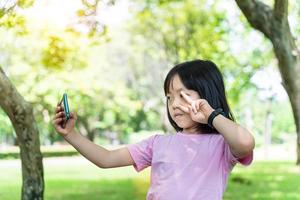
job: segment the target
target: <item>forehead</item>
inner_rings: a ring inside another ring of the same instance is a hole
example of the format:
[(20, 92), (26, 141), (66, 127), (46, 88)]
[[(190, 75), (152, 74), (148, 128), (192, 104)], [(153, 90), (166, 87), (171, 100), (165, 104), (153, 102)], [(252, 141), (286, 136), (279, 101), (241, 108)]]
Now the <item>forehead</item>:
[(183, 84), (178, 75), (175, 75), (170, 81), (169, 87), (169, 91), (167, 92), (180, 92), (182, 90), (187, 90), (186, 88)]

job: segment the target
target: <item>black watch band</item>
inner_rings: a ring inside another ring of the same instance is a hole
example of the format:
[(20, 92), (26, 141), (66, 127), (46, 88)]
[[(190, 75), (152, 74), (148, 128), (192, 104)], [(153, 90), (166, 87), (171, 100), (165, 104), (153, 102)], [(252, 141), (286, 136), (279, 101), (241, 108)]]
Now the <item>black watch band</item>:
[(209, 127), (214, 128), (212, 123), (213, 123), (214, 118), (218, 115), (220, 114), (224, 115), (224, 113), (222, 109), (223, 108), (219, 108), (215, 110), (210, 114), (210, 116), (208, 118), (208, 123), (207, 123)]

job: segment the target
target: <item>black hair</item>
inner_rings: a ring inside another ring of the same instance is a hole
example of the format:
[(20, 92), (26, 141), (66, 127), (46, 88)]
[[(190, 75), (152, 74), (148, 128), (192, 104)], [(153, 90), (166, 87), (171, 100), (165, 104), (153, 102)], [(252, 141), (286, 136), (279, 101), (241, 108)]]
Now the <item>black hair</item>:
[[(218, 68), (212, 61), (204, 60), (192, 60), (175, 65), (168, 73), (164, 82), (164, 91), (166, 96), (168, 92), (169, 94), (170, 85), (175, 75), (178, 75), (183, 84), (187, 89), (197, 91), (200, 97), (201, 98), (207, 100), (207, 101), (213, 109), (222, 108), (224, 112), (224, 116), (234, 122), (234, 118), (232, 113), (227, 102), (224, 83), (221, 72)], [(210, 127), (206, 124), (199, 123), (197, 129), (202, 133), (218, 133), (218, 131)], [(182, 131), (183, 129), (179, 127), (171, 117), (168, 107), (168, 99), (167, 102), (167, 108), (168, 118), (172, 126), (178, 131)]]

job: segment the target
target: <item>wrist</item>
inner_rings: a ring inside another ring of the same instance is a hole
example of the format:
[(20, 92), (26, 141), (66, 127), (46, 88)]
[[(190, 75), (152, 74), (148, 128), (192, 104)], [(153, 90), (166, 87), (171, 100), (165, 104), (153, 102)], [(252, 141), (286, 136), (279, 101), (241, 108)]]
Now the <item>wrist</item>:
[(206, 121), (208, 124), (208, 119), (209, 117), (212, 113), (213, 112), (216, 110), (212, 108), (207, 112), (206, 117), (207, 120)]
[(68, 141), (69, 139), (76, 135), (76, 134), (75, 130), (70, 131), (67, 135), (66, 133), (65, 137), (64, 135), (63, 138)]
[(214, 128), (213, 123), (214, 119), (219, 115), (222, 114), (220, 115), (224, 115), (223, 109), (222, 108), (218, 108), (218, 109), (212, 111), (209, 116), (207, 122), (208, 126), (212, 128)]

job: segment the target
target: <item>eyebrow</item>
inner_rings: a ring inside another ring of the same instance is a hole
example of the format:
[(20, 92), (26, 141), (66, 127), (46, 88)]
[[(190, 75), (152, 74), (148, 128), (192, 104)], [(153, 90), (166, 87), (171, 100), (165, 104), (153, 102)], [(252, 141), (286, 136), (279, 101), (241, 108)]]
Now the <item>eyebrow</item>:
[(178, 92), (185, 90), (182, 88), (180, 88), (174, 91)]
[[(188, 92), (188, 89), (180, 88), (174, 91), (177, 92), (183, 91)], [(170, 94), (170, 90), (169, 90), (167, 94)]]

